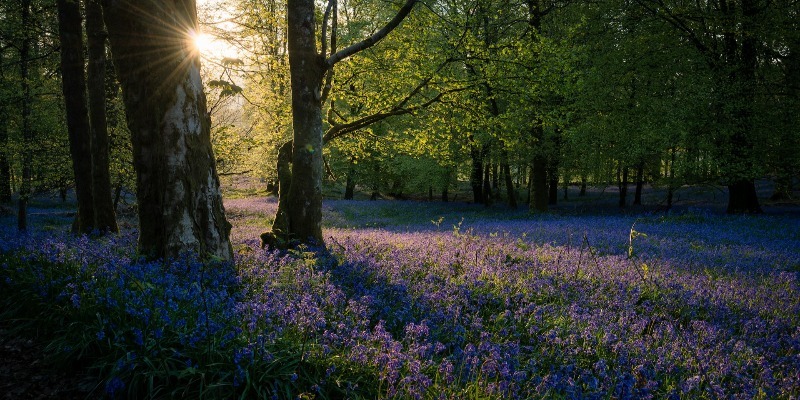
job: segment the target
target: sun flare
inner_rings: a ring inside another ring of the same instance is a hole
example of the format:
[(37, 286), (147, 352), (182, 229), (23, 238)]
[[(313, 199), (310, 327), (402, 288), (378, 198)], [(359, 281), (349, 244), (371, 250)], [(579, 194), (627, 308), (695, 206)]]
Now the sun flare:
[(216, 50), (215, 47), (217, 47), (215, 42), (215, 38), (208, 34), (200, 32), (196, 32), (191, 35), (192, 44), (195, 50), (204, 55), (208, 55)]

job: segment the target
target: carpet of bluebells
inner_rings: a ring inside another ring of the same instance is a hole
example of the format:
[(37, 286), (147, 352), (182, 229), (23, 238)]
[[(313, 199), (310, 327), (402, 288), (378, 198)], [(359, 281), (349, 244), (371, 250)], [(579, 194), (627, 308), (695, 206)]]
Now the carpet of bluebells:
[(226, 200), (236, 255), (234, 264), (202, 263), (190, 257), (168, 262), (146, 262), (135, 257), (136, 233), (131, 228), (118, 236), (93, 239), (65, 234), (69, 219), (48, 218), (24, 236), (17, 233), (8, 219), (0, 230), (0, 286), (5, 318), (23, 319), (24, 314), (51, 321), (51, 351), (66, 363), (82, 365), (104, 380), (98, 391), (109, 397), (299, 398), (415, 398), (477, 399), (500, 398), (636, 399), (657, 398), (800, 398), (800, 218), (783, 216), (730, 217), (695, 211), (669, 215), (556, 216), (493, 210), (471, 205), (399, 202), (325, 202), (326, 249), (304, 248), (283, 252), (260, 249), (257, 236), (269, 226), (277, 204), (268, 198)]

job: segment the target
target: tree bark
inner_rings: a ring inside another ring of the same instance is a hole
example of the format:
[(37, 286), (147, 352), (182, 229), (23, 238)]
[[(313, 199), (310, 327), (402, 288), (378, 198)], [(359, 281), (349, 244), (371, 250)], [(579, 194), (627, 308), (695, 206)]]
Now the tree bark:
[(558, 173), (557, 167), (553, 167), (553, 162), (552, 160), (548, 169), (548, 176), (549, 180), (548, 187), (548, 205), (557, 205), (558, 201)]
[(486, 164), (484, 168), (483, 191), (483, 204), (486, 206), (490, 206), (492, 201), (491, 194), (490, 176), (491, 172), (491, 168), (489, 164)]
[(84, 51), (80, 9), (78, 1), (58, 0), (58, 22), (61, 51), (62, 88), (64, 97), (71, 158), (74, 176), (78, 210), (73, 228), (74, 233), (89, 233), (95, 229), (95, 215), (93, 206), (92, 173), (91, 130), (87, 106), (86, 85), (84, 73)]
[(508, 152), (504, 147), (501, 151), (501, 168), (505, 183), (507, 199), (509, 207), (513, 209), (517, 209), (517, 203), (515, 187), (512, 178), (508, 161)]
[(89, 116), (91, 131), (91, 145), (92, 191), (95, 222), (94, 226), (101, 231), (118, 232), (115, 210), (113, 205), (109, 163), (108, 131), (105, 104), (106, 96), (105, 92), (106, 50), (105, 43), (106, 35), (104, 28), (102, 9), (99, 0), (85, 0), (86, 16), (86, 26), (88, 57), (87, 80)]
[(637, 166), (636, 173), (636, 182), (635, 195), (633, 205), (642, 205), (642, 195), (644, 176), (644, 163), (640, 162)]
[(8, 157), (8, 131), (7, 127), (8, 123), (8, 117), (7, 112), (4, 106), (0, 104), (0, 203), (10, 203), (12, 199), (10, 165)]
[(582, 175), (581, 178), (581, 182), (579, 196), (581, 197), (586, 196), (587, 188), (587, 177), (584, 175)]
[(153, 0), (117, 0), (104, 2), (104, 15), (117, 74), (122, 87), (129, 128), (131, 132), (136, 173), (140, 232), (139, 253), (152, 258), (173, 258), (187, 252), (227, 260), (232, 258), (232, 249), (229, 239), (230, 225), (225, 217), (210, 137), (210, 122), (200, 74), (199, 55), (190, 43), (189, 32), (198, 28), (195, 0), (168, 2)]
[(470, 177), (470, 181), (473, 193), (473, 202), (477, 204), (482, 204), (484, 199), (483, 190), (483, 153), (475, 143), (471, 147), (471, 155), (472, 165)]
[(619, 207), (622, 208), (626, 207), (627, 203), (628, 181), (628, 176), (629, 170), (627, 166), (622, 167), (618, 165), (617, 170), (618, 179), (619, 197)]
[(288, 238), (324, 245), (321, 229), (322, 184), (323, 174), (322, 151), (322, 118), (320, 97), (325, 69), (325, 58), (317, 53), (315, 27), (315, 4), (313, 0), (289, 0), (287, 9), (288, 19), (288, 46), (291, 82), (293, 126), (292, 177), (287, 198)]
[(548, 210), (548, 198), (549, 196), (547, 188), (547, 157), (543, 153), (544, 149), (541, 148), (541, 144), (544, 139), (544, 133), (541, 125), (537, 124), (533, 129), (533, 138), (540, 144), (540, 148), (534, 153), (532, 168), (531, 184), (533, 203), (533, 207), (536, 211), (543, 212)]
[(355, 170), (354, 159), (351, 157), (348, 168), (348, 173), (347, 173), (345, 189), (344, 200), (351, 200), (354, 198), (355, 182)]
[(27, 207), (31, 193), (32, 175), (32, 148), (35, 136), (31, 126), (31, 117), (32, 99), (29, 80), (29, 65), (31, 38), (29, 31), (31, 0), (21, 0), (21, 25), (24, 31), (19, 53), (20, 61), (21, 116), (21, 127), (23, 148), (22, 153), (22, 173), (18, 205), (17, 226), (19, 231), (27, 231)]

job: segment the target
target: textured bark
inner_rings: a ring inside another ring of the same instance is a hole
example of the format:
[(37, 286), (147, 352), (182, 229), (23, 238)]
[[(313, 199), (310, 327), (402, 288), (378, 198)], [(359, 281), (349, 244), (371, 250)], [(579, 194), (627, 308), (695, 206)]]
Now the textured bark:
[(487, 206), (491, 205), (492, 199), (490, 181), (490, 172), (491, 168), (489, 164), (486, 164), (484, 168), (483, 191), (483, 204)]
[(155, 0), (116, 0), (105, 2), (103, 11), (117, 74), (122, 88), (129, 128), (131, 132), (136, 173), (140, 231), (139, 251), (150, 258), (176, 257), (186, 252), (194, 252), (204, 257), (232, 259), (232, 250), (229, 239), (230, 226), (225, 217), (210, 137), (210, 122), (200, 75), (199, 56), (190, 44), (189, 31), (197, 29), (196, 9), (194, 0), (164, 2)]
[(109, 155), (108, 134), (105, 101), (105, 76), (106, 66), (105, 43), (106, 35), (104, 29), (102, 9), (99, 0), (85, 0), (87, 45), (88, 51), (87, 84), (88, 96), (89, 118), (91, 129), (91, 164), (92, 171), (91, 178), (94, 214), (95, 220), (94, 226), (101, 231), (118, 232), (115, 210), (113, 205), (111, 183), (109, 167)]
[[(19, 54), (20, 60), (21, 118), (21, 127), (23, 147), (22, 152), (22, 179), (20, 187), (18, 206), (17, 225), (19, 231), (27, 231), (27, 206), (31, 192), (32, 168), (32, 147), (35, 135), (31, 127), (31, 104), (32, 100), (29, 81), (29, 63), (31, 42), (30, 33), (24, 32)], [(30, 22), (30, 16), (31, 0), (21, 0), (21, 26), (28, 30)]]
[(322, 117), (320, 100), (325, 64), (324, 58), (317, 53), (315, 29), (315, 5), (313, 0), (289, 0), (287, 9), (288, 21), (288, 48), (291, 80), (293, 127), (292, 177), (287, 200), (288, 234), (290, 239), (296, 239), (305, 242), (311, 241), (320, 245), (324, 245), (321, 229), (322, 184), (323, 174), (322, 149)]

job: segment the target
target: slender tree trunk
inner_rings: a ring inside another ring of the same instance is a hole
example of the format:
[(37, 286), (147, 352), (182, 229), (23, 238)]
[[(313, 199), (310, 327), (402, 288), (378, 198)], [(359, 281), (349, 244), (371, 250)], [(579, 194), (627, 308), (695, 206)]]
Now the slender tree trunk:
[(8, 155), (8, 117), (7, 112), (4, 106), (0, 104), (0, 203), (10, 203), (12, 199), (11, 182), (11, 176), (10, 165)]
[(513, 209), (517, 209), (517, 203), (515, 187), (512, 178), (508, 161), (508, 156), (507, 151), (504, 147), (501, 152), (501, 168), (505, 183), (507, 199), (509, 207)]
[(559, 177), (557, 172), (557, 168), (552, 167), (552, 163), (549, 169), (548, 167), (548, 176), (549, 180), (548, 189), (548, 205), (557, 205), (558, 201), (558, 189)]
[(173, 258), (187, 252), (228, 260), (232, 258), (232, 249), (229, 239), (230, 225), (225, 217), (210, 137), (210, 122), (200, 74), (199, 55), (188, 40), (189, 31), (198, 29), (195, 0), (164, 2), (156, 0), (117, 0), (104, 3), (104, 15), (117, 75), (121, 84), (132, 140), (137, 182), (137, 196), (139, 215), (139, 250), (141, 254), (155, 258)]
[(448, 202), (449, 200), (449, 189), (452, 172), (449, 168), (445, 174), (444, 184), (443, 185), (441, 195), (441, 201), (444, 202)]
[(617, 172), (618, 176), (619, 198), (619, 207), (622, 208), (626, 207), (627, 203), (628, 181), (628, 176), (629, 170), (627, 166), (622, 167), (618, 166)]
[(674, 193), (675, 187), (675, 170), (676, 152), (675, 148), (670, 148), (670, 156), (668, 172), (668, 182), (667, 205), (667, 209), (671, 209), (673, 202)]
[(24, 30), (23, 37), (19, 52), (20, 62), (21, 115), (22, 141), (23, 145), (22, 154), (22, 173), (18, 206), (18, 216), (17, 225), (19, 231), (27, 231), (27, 207), (31, 193), (32, 179), (32, 157), (35, 134), (31, 126), (31, 117), (32, 99), (29, 80), (30, 47), (31, 43), (30, 22), (30, 14), (31, 0), (21, 0), (21, 25)]
[(636, 173), (636, 182), (635, 195), (633, 205), (642, 205), (642, 195), (644, 176), (644, 163), (640, 162), (637, 166)]
[(568, 191), (570, 184), (571, 177), (565, 173), (564, 179), (563, 194), (564, 192), (563, 200), (567, 201), (569, 197), (568, 192)]
[[(549, 196), (548, 189), (547, 169), (548, 165), (546, 156), (542, 153), (544, 149), (537, 149), (533, 157), (532, 174), (532, 186), (533, 208), (537, 211), (543, 212), (548, 210), (548, 200)], [(537, 124), (534, 128), (533, 137), (537, 139), (537, 143), (542, 143), (544, 136), (542, 125)]]
[(105, 91), (106, 51), (105, 42), (106, 36), (104, 28), (102, 8), (99, 0), (85, 0), (86, 16), (86, 26), (88, 57), (87, 80), (89, 115), (91, 131), (92, 190), (95, 227), (101, 231), (118, 232), (115, 210), (113, 205), (109, 164), (108, 129), (107, 124), (105, 102), (106, 96)]
[(587, 188), (587, 177), (584, 175), (582, 175), (581, 178), (581, 182), (579, 196), (581, 197), (586, 196)]
[(353, 157), (351, 157), (348, 168), (348, 172), (346, 178), (346, 184), (344, 198), (346, 200), (351, 200), (354, 198), (355, 180), (355, 166)]
[(95, 229), (95, 215), (93, 206), (92, 173), (91, 130), (87, 106), (86, 87), (84, 72), (84, 51), (80, 9), (78, 1), (57, 0), (58, 9), (59, 35), (61, 43), (61, 57), (62, 87), (65, 101), (68, 132), (78, 209), (76, 221), (73, 225), (73, 231), (77, 233), (88, 233)]
[(490, 206), (492, 201), (490, 178), (491, 172), (491, 168), (489, 164), (486, 164), (484, 169), (483, 190), (483, 204), (486, 206)]
[(473, 199), (474, 203), (479, 204), (483, 203), (484, 198), (483, 189), (483, 157), (482, 152), (476, 144), (471, 147), (471, 155), (472, 165), (470, 177), (470, 181), (473, 193)]

